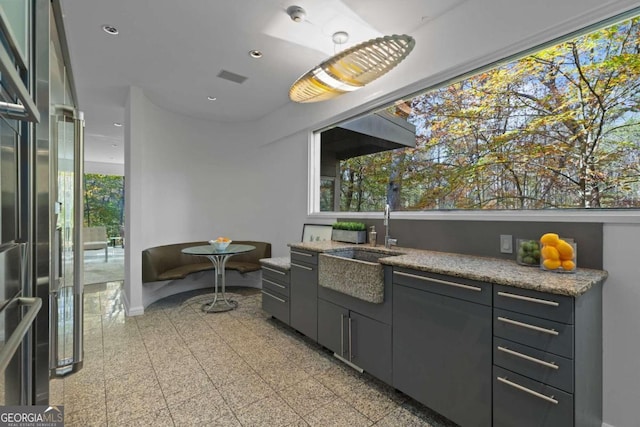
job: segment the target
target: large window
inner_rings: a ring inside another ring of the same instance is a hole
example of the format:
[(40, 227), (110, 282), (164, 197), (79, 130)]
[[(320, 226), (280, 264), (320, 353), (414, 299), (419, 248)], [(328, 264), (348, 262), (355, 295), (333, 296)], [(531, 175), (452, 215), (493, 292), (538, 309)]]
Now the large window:
[(321, 211), (380, 211), (387, 202), (395, 210), (415, 211), (449, 209), (635, 208), (640, 207), (640, 18), (634, 18), (543, 50), (515, 61), (432, 90), (321, 133)]

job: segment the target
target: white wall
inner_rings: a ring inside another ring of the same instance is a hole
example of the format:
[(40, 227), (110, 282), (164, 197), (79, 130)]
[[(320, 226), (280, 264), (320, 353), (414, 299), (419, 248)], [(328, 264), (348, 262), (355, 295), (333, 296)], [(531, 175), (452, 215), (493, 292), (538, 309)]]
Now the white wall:
[[(127, 112), (126, 157), (127, 250), (125, 292), (127, 314), (142, 313), (140, 253), (144, 248), (168, 243), (201, 240), (223, 235), (238, 239), (266, 240), (272, 243), (274, 256), (285, 255), (287, 242), (299, 240), (302, 224), (306, 221), (308, 132), (458, 74), (533, 46), (640, 4), (636, 1), (568, 0), (511, 1), (495, 0), (496, 9), (489, 9), (472, 0), (416, 33), (417, 47), (405, 62), (382, 79), (361, 90), (329, 102), (309, 105), (288, 104), (258, 121), (237, 124), (209, 122), (187, 118), (161, 109), (148, 101), (138, 88), (131, 88)], [(640, 299), (635, 285), (639, 274), (636, 260), (627, 260), (640, 236), (637, 225), (606, 225), (605, 230), (605, 265), (611, 276), (605, 285), (604, 316), (605, 326), (604, 409), (606, 423), (618, 427), (637, 425), (640, 418), (640, 338)]]
[(124, 164), (116, 163), (97, 162), (85, 161), (84, 166), (84, 173), (98, 174), (120, 176), (124, 176), (125, 172), (125, 168)]

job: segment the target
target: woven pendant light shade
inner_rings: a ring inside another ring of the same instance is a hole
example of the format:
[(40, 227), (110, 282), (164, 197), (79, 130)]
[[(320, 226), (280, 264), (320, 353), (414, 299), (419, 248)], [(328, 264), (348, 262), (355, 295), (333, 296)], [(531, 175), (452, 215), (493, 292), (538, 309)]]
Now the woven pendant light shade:
[(373, 39), (359, 44), (332, 57), (318, 65), (298, 79), (290, 88), (289, 95), (292, 101), (303, 103), (322, 101), (327, 100), (357, 89), (367, 84), (385, 74), (405, 59), (415, 45), (415, 40), (407, 35), (393, 35)]

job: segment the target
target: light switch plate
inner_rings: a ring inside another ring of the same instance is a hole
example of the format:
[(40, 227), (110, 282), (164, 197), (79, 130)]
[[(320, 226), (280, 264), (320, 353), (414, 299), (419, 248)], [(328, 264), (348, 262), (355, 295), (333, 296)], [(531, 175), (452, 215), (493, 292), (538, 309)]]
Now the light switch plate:
[(509, 253), (509, 254), (513, 253), (513, 242), (512, 235), (500, 235), (500, 252), (503, 253)]

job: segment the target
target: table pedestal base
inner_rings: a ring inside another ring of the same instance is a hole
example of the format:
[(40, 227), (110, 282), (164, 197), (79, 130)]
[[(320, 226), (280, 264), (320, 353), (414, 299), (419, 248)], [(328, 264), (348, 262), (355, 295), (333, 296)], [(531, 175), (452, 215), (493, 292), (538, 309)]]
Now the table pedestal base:
[[(207, 256), (212, 262), (214, 266), (215, 277), (214, 282), (214, 298), (211, 302), (203, 304), (201, 308), (202, 312), (213, 313), (232, 311), (238, 307), (238, 302), (234, 300), (229, 300), (226, 298), (225, 287), (225, 267), (227, 259), (232, 255), (222, 255), (213, 255)], [(219, 278), (221, 285), (221, 299), (218, 295), (218, 284)]]

